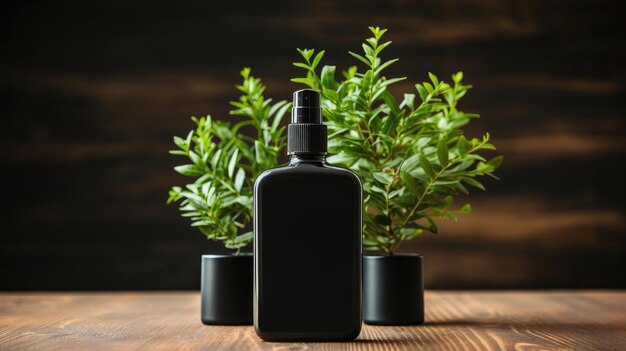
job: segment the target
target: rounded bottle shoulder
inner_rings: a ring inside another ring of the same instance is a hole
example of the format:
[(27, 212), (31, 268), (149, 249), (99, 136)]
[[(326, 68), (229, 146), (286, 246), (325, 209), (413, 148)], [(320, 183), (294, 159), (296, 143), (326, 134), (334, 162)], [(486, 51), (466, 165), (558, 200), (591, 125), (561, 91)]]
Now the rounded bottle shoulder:
[(327, 175), (332, 175), (347, 178), (361, 185), (361, 181), (357, 174), (348, 169), (334, 166), (327, 164), (320, 165), (304, 164), (299, 164), (297, 165), (286, 165), (266, 170), (257, 177), (255, 184), (258, 184), (263, 182), (269, 178), (294, 175), (295, 176), (299, 175), (303, 176), (312, 175), (310, 176)]
[(254, 184), (254, 192), (255, 196), (266, 189), (278, 186), (283, 187), (289, 187), (295, 184), (302, 184), (302, 182), (309, 184), (323, 184), (331, 188), (349, 191), (362, 194), (362, 183), (359, 177), (353, 172), (347, 169), (328, 165), (319, 166), (309, 165), (287, 165), (287, 166), (270, 169), (262, 173), (256, 180)]
[(331, 169), (335, 170), (335, 171), (344, 175), (349, 178), (350, 178), (359, 183), (360, 186), (362, 186), (362, 182), (360, 178), (356, 173), (349, 169), (335, 166), (326, 164), (325, 167)]

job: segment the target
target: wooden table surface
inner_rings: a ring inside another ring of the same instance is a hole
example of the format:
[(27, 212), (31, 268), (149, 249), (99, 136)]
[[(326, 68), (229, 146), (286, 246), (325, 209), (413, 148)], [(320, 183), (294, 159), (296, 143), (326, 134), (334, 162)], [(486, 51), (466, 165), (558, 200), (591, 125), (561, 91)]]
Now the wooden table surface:
[(259, 340), (251, 326), (206, 326), (201, 324), (199, 314), (199, 294), (194, 292), (67, 293), (0, 293), (0, 350), (102, 350), (125, 349), (166, 350), (387, 350), (556, 350), (626, 350), (626, 292), (614, 291), (540, 292), (442, 292), (428, 291), (426, 295), (426, 324), (422, 326), (398, 327), (378, 327), (365, 325), (358, 339), (349, 343), (269, 343)]

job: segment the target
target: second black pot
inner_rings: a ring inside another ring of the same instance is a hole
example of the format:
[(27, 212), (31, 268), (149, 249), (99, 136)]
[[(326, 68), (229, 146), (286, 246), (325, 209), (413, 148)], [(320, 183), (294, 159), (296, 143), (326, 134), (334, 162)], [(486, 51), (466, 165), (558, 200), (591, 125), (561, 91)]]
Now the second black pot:
[(252, 295), (253, 265), (253, 256), (249, 252), (237, 255), (202, 255), (201, 289), (201, 319), (204, 324), (215, 325), (252, 325), (252, 307), (253, 299)]
[(423, 274), (423, 256), (415, 254), (398, 254), (390, 256), (364, 256), (363, 267), (363, 319), (365, 323), (376, 325), (416, 325), (424, 323), (424, 297)]

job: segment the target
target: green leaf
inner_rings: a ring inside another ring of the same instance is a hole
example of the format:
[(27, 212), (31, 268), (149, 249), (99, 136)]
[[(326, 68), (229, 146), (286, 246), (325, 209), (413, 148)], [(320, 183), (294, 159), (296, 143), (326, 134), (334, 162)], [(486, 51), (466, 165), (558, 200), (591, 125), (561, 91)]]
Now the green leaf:
[(205, 199), (204, 199), (198, 195), (193, 193), (189, 191), (183, 191), (179, 193), (192, 202), (196, 202), (197, 204), (202, 205), (206, 203)]
[(401, 81), (406, 80), (406, 77), (402, 77), (398, 78), (388, 79), (383, 79), (380, 85), (384, 87), (389, 86), (393, 84)]
[(445, 139), (441, 141), (440, 142), (437, 149), (437, 154), (439, 162), (442, 167), (446, 166), (448, 162), (448, 156), (449, 158), (448, 151), (447, 142)]
[(370, 189), (373, 193), (374, 192), (378, 193), (384, 196), (388, 195), (387, 194), (387, 192), (383, 189), (374, 185), (372, 185)]
[(372, 86), (373, 74), (371, 70), (368, 70), (365, 74), (362, 80), (361, 85), (364, 89), (365, 90), (369, 90), (371, 87)]
[(408, 172), (409, 172), (413, 170), (417, 167), (419, 166), (420, 155), (414, 154), (416, 155), (412, 155), (404, 160), (403, 164), (402, 162), (401, 170)]
[(385, 185), (388, 185), (392, 183), (393, 181), (393, 176), (387, 173), (381, 172), (375, 172), (374, 174), (373, 172), (373, 177), (380, 182)]
[(255, 157), (255, 161), (260, 164), (263, 164), (265, 160), (265, 154), (263, 151), (263, 145), (257, 140), (254, 141)]
[[(182, 148), (186, 151), (188, 151), (191, 144), (194, 133), (194, 131), (193, 130), (188, 133), (188, 134), (185, 141), (185, 148)], [(200, 120), (203, 122), (206, 120), (204, 118)]]
[(253, 233), (252, 231), (248, 231), (248, 232), (242, 234), (238, 236), (237, 235), (236, 241), (239, 242), (248, 242), (253, 239)]
[(503, 161), (504, 156), (497, 156), (488, 161), (487, 163), (493, 167), (493, 170), (498, 169), (501, 165)]
[(420, 195), (421, 190), (418, 183), (409, 173), (405, 171), (401, 171), (400, 174), (402, 182), (413, 196), (420, 196), (421, 194)]
[(464, 214), (470, 214), (472, 210), (471, 204), (467, 203), (462, 208), (458, 210), (459, 213)]
[(405, 187), (402, 187), (402, 188), (394, 190), (389, 193), (389, 198), (391, 199), (399, 195), (402, 195), (404, 193)]
[(228, 175), (231, 179), (232, 178), (234, 173), (235, 167), (238, 161), (238, 156), (239, 150), (237, 149), (236, 148), (230, 159), (228, 166)]
[(324, 88), (331, 89), (335, 88), (336, 83), (334, 78), (335, 74), (336, 67), (335, 66), (331, 66), (326, 65), (322, 69), (320, 77), (322, 85)]
[(208, 220), (200, 220), (202, 221), (198, 221), (192, 222), (191, 226), (195, 227), (211, 225), (211, 224), (215, 224), (212, 221)]
[(429, 222), (429, 226), (427, 228), (430, 232), (434, 234), (438, 234), (438, 227), (433, 219), (427, 216), (427, 217), (424, 218)]
[(239, 168), (236, 174), (234, 182), (234, 187), (237, 192), (240, 192), (244, 183), (245, 177), (245, 171), (241, 168)]
[(420, 164), (425, 173), (431, 178), (434, 178), (436, 175), (429, 160), (425, 156), (421, 155), (419, 158)]
[(404, 97), (403, 104), (407, 106), (412, 110), (414, 109), (415, 94), (404, 94)]
[(203, 164), (202, 160), (195, 152), (190, 150), (188, 153), (189, 158), (194, 164), (198, 166), (199, 169), (202, 164)]
[(175, 144), (181, 149), (186, 150), (186, 145), (185, 140), (175, 135), (173, 139)]
[(301, 68), (309, 70), (307, 69), (309, 69), (309, 65), (305, 64), (306, 63), (295, 62), (293, 63), (291, 63), (295, 66)]
[[(393, 95), (387, 91), (385, 91), (381, 96), (390, 110), (390, 114), (393, 116), (397, 117), (400, 113), (400, 109), (398, 103)], [(384, 131), (386, 134), (389, 129), (387, 129)]]
[(410, 240), (424, 233), (423, 229), (406, 227), (401, 229), (400, 230), (400, 235), (403, 240)]
[(437, 86), (439, 85), (439, 81), (438, 79), (433, 73), (429, 72), (428, 73), (429, 77), (434, 85)]
[(463, 78), (463, 73), (464, 72), (460, 71), (458, 72), (452, 76), (453, 81), (457, 84), (460, 84)]
[(311, 79), (307, 78), (293, 78), (289, 81), (296, 83), (301, 83), (313, 88), (314, 86), (315, 88), (315, 84)]
[(274, 119), (272, 123), (271, 130), (275, 132), (278, 128), (283, 118), (288, 110), (292, 107), (290, 102), (289, 104), (285, 101), (281, 101), (273, 106), (273, 108), (279, 106), (279, 109), (275, 112), (274, 112), (270, 110), (270, 116), (274, 115)]
[(325, 51), (323, 50), (316, 55), (311, 65), (311, 68), (314, 69), (316, 68), (323, 57), (325, 53)]
[(423, 86), (429, 94), (432, 94), (434, 90), (434, 88), (431, 84), (427, 82), (423, 82), (422, 84)]
[(217, 169), (218, 161), (219, 163), (222, 153), (222, 149), (218, 149), (211, 159), (211, 165), (214, 170)]
[(297, 50), (305, 60), (309, 61), (309, 60), (313, 53), (313, 50), (307, 49), (300, 49), (298, 48)]
[(172, 187), (168, 193), (168, 199), (166, 203), (169, 205), (170, 204), (179, 200), (181, 197), (180, 193), (181, 189), (182, 188), (178, 187), (174, 186), (176, 187)]
[[(375, 74), (378, 75), (384, 70), (391, 65), (399, 60), (399, 59), (396, 58), (385, 62), (383, 63), (376, 69)], [(388, 42), (389, 44), (392, 42)], [(380, 50), (379, 51), (380, 53)]]
[(353, 52), (349, 52), (349, 54), (363, 63), (367, 66), (369, 67), (372, 64), (367, 59), (362, 56), (358, 54)]
[(466, 155), (468, 150), (468, 146), (467, 139), (462, 135), (461, 135), (457, 143), (457, 149), (459, 153), (460, 156), (464, 156)]
[(197, 166), (188, 164), (189, 165), (182, 165), (174, 167), (175, 171), (183, 175), (188, 176), (199, 176), (203, 174), (202, 170), (198, 169)]
[(483, 184), (476, 180), (472, 178), (468, 177), (461, 177), (462, 181), (476, 188), (486, 191), (486, 190)]
[(422, 85), (418, 84), (415, 85), (415, 86), (419, 96), (422, 101), (425, 102), (428, 96), (428, 92), (426, 90)]

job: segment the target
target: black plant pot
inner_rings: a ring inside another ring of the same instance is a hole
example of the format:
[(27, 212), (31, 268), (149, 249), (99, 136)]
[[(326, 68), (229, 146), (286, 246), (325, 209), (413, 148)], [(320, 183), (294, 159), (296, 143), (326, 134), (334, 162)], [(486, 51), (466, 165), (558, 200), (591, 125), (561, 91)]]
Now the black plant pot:
[(251, 253), (245, 253), (238, 255), (202, 255), (201, 289), (201, 319), (204, 324), (213, 325), (252, 325), (252, 307), (253, 299), (252, 295), (253, 267), (253, 258)]
[(364, 256), (363, 269), (363, 318), (365, 323), (376, 325), (416, 325), (424, 323), (424, 297), (423, 274), (423, 256), (415, 254), (399, 254), (391, 256)]

